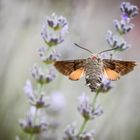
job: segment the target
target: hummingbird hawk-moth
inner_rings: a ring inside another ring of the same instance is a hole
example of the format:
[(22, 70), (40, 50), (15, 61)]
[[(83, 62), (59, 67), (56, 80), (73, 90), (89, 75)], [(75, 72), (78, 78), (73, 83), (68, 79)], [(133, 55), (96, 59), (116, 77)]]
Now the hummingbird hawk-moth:
[[(115, 49), (110, 49), (108, 50), (102, 51), (101, 53), (95, 54), (97, 55), (92, 54), (89, 58), (85, 59), (68, 60), (58, 61), (55, 62), (54, 65), (57, 70), (64, 75), (69, 77), (70, 80), (78, 80), (83, 76), (85, 75), (86, 84), (88, 84), (91, 90), (91, 91), (95, 91), (99, 89), (102, 84), (102, 77), (104, 77), (109, 80), (113, 81), (118, 80), (121, 76), (125, 75), (133, 70), (136, 65), (136, 62), (134, 61), (126, 61), (120, 60), (106, 59), (102, 58), (100, 54), (107, 51), (113, 50)], [(91, 54), (91, 51), (90, 51), (85, 48), (82, 49), (84, 49), (90, 52)], [(75, 45), (77, 46), (81, 48), (82, 48), (82, 47), (76, 44)]]

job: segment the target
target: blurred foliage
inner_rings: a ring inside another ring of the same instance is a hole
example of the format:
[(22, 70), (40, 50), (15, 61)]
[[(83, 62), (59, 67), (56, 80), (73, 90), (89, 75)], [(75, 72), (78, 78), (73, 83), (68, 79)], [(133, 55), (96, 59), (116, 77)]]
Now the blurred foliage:
[[(26, 112), (27, 106), (27, 102), (26, 98), (23, 94), (23, 87), (26, 79), (30, 79), (30, 71), (35, 61), (40, 61), (37, 52), (37, 48), (43, 45), (43, 42), (40, 36), (43, 20), (45, 16), (49, 15), (53, 12), (65, 16), (68, 20), (70, 29), (64, 44), (57, 49), (62, 54), (61, 59), (87, 58), (89, 54), (77, 48), (72, 44), (75, 42), (81, 44), (93, 51), (98, 52), (108, 47), (105, 41), (105, 36), (106, 32), (112, 25), (112, 20), (119, 15), (119, 7), (121, 0), (114, 1), (110, 0), (102, 1), (98, 0), (29, 0), (0, 0), (0, 32), (1, 30), (0, 39), (1, 48), (0, 55), (0, 121), (0, 139), (6, 140), (15, 139), (13, 138), (21, 132), (18, 123), (19, 118), (22, 118)], [(139, 73), (140, 69), (138, 66), (135, 71), (127, 76), (116, 82), (114, 82), (114, 89), (109, 94), (101, 95), (101, 102), (104, 107), (105, 112), (104, 115), (95, 122), (89, 126), (96, 128), (97, 132), (96, 137), (97, 140), (126, 140), (136, 140), (140, 139), (140, 114), (139, 110), (140, 102), (140, 88), (139, 83), (140, 77)], [(75, 82), (70, 81), (61, 75), (50, 85), (48, 91), (53, 91), (58, 90), (62, 92), (66, 98), (69, 104), (67, 104), (62, 120), (64, 120), (64, 126), (68, 123), (79, 119), (78, 113), (76, 111), (77, 96), (84, 91), (88, 94), (90, 94), (89, 90), (85, 85), (84, 78), (81, 81)], [(132, 49), (130, 49), (126, 52), (122, 54), (121, 58), (128, 60), (135, 60), (139, 62), (140, 58), (139, 51), (140, 37), (140, 14), (134, 21), (136, 28), (128, 35), (127, 39), (132, 45)], [(138, 5), (139, 8), (140, 6), (139, 0), (134, 0), (133, 3)]]

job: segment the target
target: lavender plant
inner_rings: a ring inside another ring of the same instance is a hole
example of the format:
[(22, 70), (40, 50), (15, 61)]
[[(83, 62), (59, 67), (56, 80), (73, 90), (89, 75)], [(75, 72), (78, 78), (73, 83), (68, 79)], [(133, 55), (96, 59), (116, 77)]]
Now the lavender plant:
[[(31, 73), (35, 84), (33, 85), (31, 81), (32, 80), (27, 80), (24, 88), (24, 92), (27, 97), (29, 101), (29, 110), (26, 115), (25, 118), (20, 120), (19, 123), (23, 131), (28, 135), (26, 139), (32, 140), (37, 138), (38, 137), (42, 136), (42, 138), (44, 137), (48, 139), (57, 139), (57, 135), (56, 131), (58, 130), (59, 126), (59, 122), (54, 118), (53, 117), (55, 113), (56, 117), (61, 111), (63, 107), (64, 103), (64, 98), (61, 94), (57, 92), (53, 93), (49, 96), (49, 93), (46, 92), (48, 84), (54, 80), (56, 76), (56, 74), (51, 64), (59, 58), (59, 54), (56, 52), (55, 47), (62, 43), (64, 40), (64, 36), (68, 30), (68, 25), (67, 21), (64, 17), (55, 15), (56, 14), (53, 14), (49, 17), (47, 17), (41, 33), (41, 35), (46, 45), (47, 46), (39, 48), (38, 52), (42, 62), (45, 67), (45, 69), (37, 64), (34, 65)], [(48, 135), (43, 136), (43, 132), (47, 134)], [(49, 115), (52, 113), (53, 111), (53, 115)]]
[[(100, 87), (95, 93), (92, 102), (90, 99), (88, 95), (83, 94), (79, 97), (79, 101), (77, 109), (83, 118), (83, 123), (82, 123), (80, 128), (78, 130), (75, 125), (68, 125), (68, 126), (65, 131), (64, 138), (64, 140), (94, 140), (94, 131), (85, 130), (88, 122), (103, 114), (103, 110), (100, 104), (98, 103), (97, 102), (97, 98), (100, 93), (104, 93), (109, 91), (112, 87), (111, 81), (106, 79), (105, 77), (101, 77), (102, 81), (102, 83)], [(114, 20), (114, 25), (116, 32), (116, 34), (113, 34), (111, 30), (108, 31), (106, 36), (106, 40), (108, 44), (111, 48), (114, 48), (114, 51), (110, 54), (111, 58), (109, 59), (112, 59), (113, 55), (115, 52), (119, 52), (127, 50), (131, 46), (124, 40), (123, 36), (129, 32), (134, 28), (134, 26), (131, 22), (131, 21), (138, 13), (138, 7), (128, 2), (122, 2), (120, 6), (121, 14), (121, 20)], [(92, 93), (94, 91), (91, 86), (90, 84), (91, 83), (87, 81), (87, 85), (91, 90)]]
[(108, 44), (109, 44), (111, 48), (118, 48), (114, 50), (117, 51), (124, 51), (131, 47), (131, 45), (126, 42), (123, 37), (124, 35), (128, 33), (134, 28), (134, 24), (131, 23), (131, 20), (137, 15), (139, 10), (137, 6), (130, 4), (132, 3), (126, 2), (122, 2), (120, 6), (121, 14), (121, 19), (119, 20), (115, 19), (114, 22), (114, 26), (116, 30), (117, 34), (113, 34), (112, 31), (108, 30), (106, 37), (106, 40)]
[[(65, 33), (68, 31), (68, 24), (66, 19), (61, 16), (59, 17), (53, 14), (46, 19), (41, 35), (46, 45), (47, 46), (39, 48), (39, 55), (43, 63), (48, 68), (44, 69), (40, 66), (39, 68), (38, 64), (35, 64), (32, 70), (32, 77), (35, 82), (34, 87), (30, 80), (27, 80), (24, 89), (25, 94), (29, 101), (29, 110), (27, 114), (24, 119), (20, 120), (20, 125), (23, 131), (28, 135), (28, 139), (31, 140), (35, 139), (40, 136), (43, 132), (47, 132), (41, 137), (47, 139), (55, 140), (58, 138), (55, 132), (59, 131), (59, 123), (55, 118), (54, 120), (52, 115), (50, 120), (48, 114), (57, 114), (58, 115), (61, 109), (64, 104), (64, 99), (59, 93), (55, 93), (49, 96), (46, 92), (47, 85), (55, 79), (56, 75), (52, 67), (53, 62), (57, 60), (60, 55), (56, 52), (55, 47), (63, 42)], [(92, 101), (89, 96), (83, 93), (78, 99), (77, 109), (80, 115), (82, 116), (83, 120), (79, 128), (74, 124), (69, 124), (66, 128), (64, 132), (63, 139), (66, 140), (94, 140), (94, 136), (95, 134), (94, 130), (86, 130), (86, 126), (88, 122), (93, 120), (103, 114), (103, 110), (101, 105), (97, 102), (97, 98), (100, 93), (110, 92), (108, 90), (112, 89), (112, 85), (111, 81), (106, 79), (105, 77), (101, 77), (102, 82), (100, 86), (93, 96)], [(109, 29), (106, 36), (106, 40), (110, 47), (115, 49), (113, 53), (111, 53), (111, 58), (115, 52), (119, 52), (127, 50), (131, 46), (124, 40), (123, 36), (129, 32), (135, 27), (131, 24), (131, 20), (138, 14), (138, 7), (127, 2), (122, 2), (120, 7), (121, 13), (121, 20), (114, 20), (114, 26), (117, 34), (113, 34)], [(87, 86), (91, 87), (90, 86), (87, 81)], [(90, 92), (93, 92), (92, 88)]]

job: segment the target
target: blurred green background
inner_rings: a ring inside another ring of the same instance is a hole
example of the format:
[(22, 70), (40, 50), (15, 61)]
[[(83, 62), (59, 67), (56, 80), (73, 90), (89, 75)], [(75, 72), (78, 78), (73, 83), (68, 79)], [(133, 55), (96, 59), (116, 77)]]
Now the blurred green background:
[[(30, 72), (34, 62), (40, 62), (37, 50), (39, 47), (45, 45), (40, 35), (40, 34), (45, 17), (51, 15), (54, 11), (57, 15), (61, 15), (66, 17), (69, 23), (69, 33), (68, 33), (64, 43), (56, 49), (62, 54), (61, 59), (87, 58), (89, 53), (77, 48), (72, 44), (75, 42), (86, 47), (95, 53), (108, 48), (108, 46), (105, 40), (106, 31), (109, 29), (113, 29), (113, 20), (120, 17), (120, 12), (119, 7), (122, 0), (46, 0), (0, 0), (0, 74), (0, 140), (8, 140), (13, 139), (19, 132), (18, 120), (24, 116), (28, 107), (28, 101), (23, 92), (23, 87), (26, 79), (31, 79)], [(96, 140), (140, 140), (140, 67), (138, 66), (133, 72), (122, 78), (118, 81), (113, 83), (115, 87), (107, 94), (100, 95), (100, 101), (104, 109), (104, 114), (89, 124), (88, 129), (96, 128)], [(63, 124), (62, 131), (67, 124), (74, 121), (80, 123), (82, 122), (82, 118), (76, 110), (77, 101), (77, 97), (83, 92), (91, 94), (89, 89), (85, 85), (84, 77), (82, 80), (75, 82), (71, 81), (59, 74), (59, 79), (61, 78), (62, 83), (58, 85), (59, 80), (57, 79), (48, 86), (48, 91), (60, 91), (65, 97), (67, 103), (63, 114), (62, 115)], [(126, 60), (135, 60), (140, 63), (140, 14), (133, 21), (135, 28), (126, 36), (126, 40), (132, 44), (132, 48), (121, 54), (122, 58)], [(138, 5), (140, 8), (140, 0), (132, 0), (131, 3)]]

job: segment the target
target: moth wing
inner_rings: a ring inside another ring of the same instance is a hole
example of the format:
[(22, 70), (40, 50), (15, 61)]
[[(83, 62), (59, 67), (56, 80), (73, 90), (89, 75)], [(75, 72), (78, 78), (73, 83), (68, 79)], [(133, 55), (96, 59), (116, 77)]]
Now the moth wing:
[(110, 80), (114, 81), (120, 78), (120, 74), (115, 71), (114, 71), (109, 68), (104, 68), (103, 72), (105, 77)]
[(107, 79), (112, 80), (116, 80), (120, 78), (120, 76), (122, 76), (127, 74), (132, 71), (133, 71), (134, 67), (137, 65), (135, 61), (129, 61), (115, 60), (107, 59), (103, 59), (103, 74)]
[(85, 71), (85, 67), (86, 59), (79, 59), (77, 60), (72, 60), (56, 61), (54, 64), (55, 68), (61, 73), (64, 75), (69, 76), (69, 79), (74, 80), (78, 80), (84, 75)]
[(74, 71), (69, 75), (69, 79), (72, 80), (79, 80), (83, 75), (84, 77), (85, 72), (84, 68), (80, 68)]

